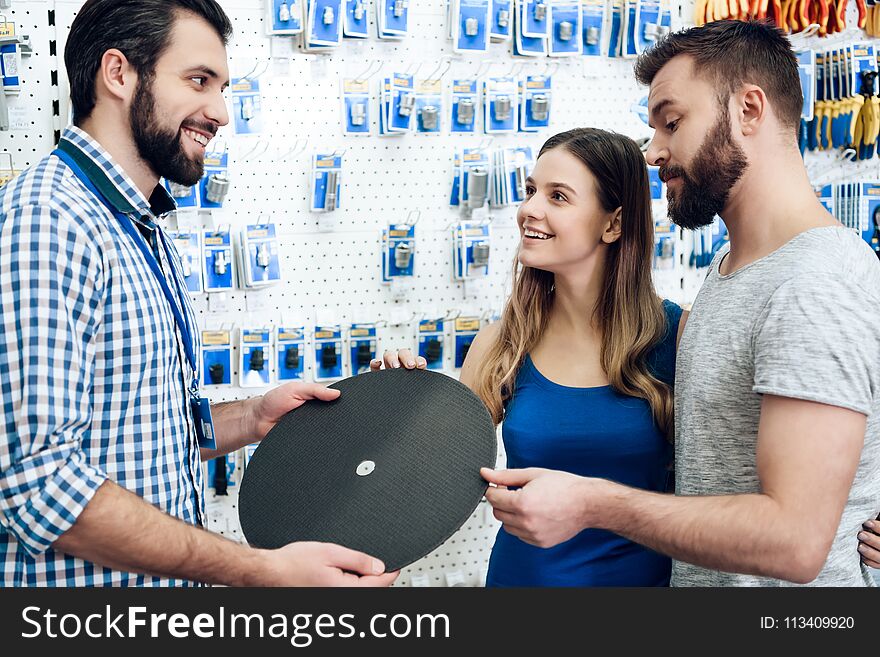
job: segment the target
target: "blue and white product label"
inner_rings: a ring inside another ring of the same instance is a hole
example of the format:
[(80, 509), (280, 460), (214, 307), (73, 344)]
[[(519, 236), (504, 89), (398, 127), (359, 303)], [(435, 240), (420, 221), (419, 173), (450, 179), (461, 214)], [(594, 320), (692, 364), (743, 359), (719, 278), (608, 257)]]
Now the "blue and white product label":
[(246, 253), (246, 264), (248, 268), (246, 279), (249, 286), (255, 287), (275, 283), (281, 280), (279, 249), (275, 224), (258, 224), (246, 226), (244, 234), (244, 245)]
[(602, 44), (604, 40), (604, 30), (606, 6), (605, 0), (585, 0), (582, 4), (582, 51), (584, 56), (597, 57), (602, 56)]
[(270, 384), (272, 380), (271, 374), (272, 356), (271, 331), (267, 329), (241, 329), (240, 344), (240, 351), (241, 357), (239, 365), (239, 387), (264, 387)]
[(799, 78), (804, 99), (802, 107), (802, 111), (801, 118), (807, 121), (812, 121), (814, 114), (814, 107), (816, 100), (816, 79), (815, 75), (816, 63), (816, 53), (812, 50), (806, 50), (797, 52)]
[(304, 327), (277, 327), (276, 339), (277, 369), (279, 381), (304, 380), (306, 350), (305, 343), (305, 332)]
[(418, 355), (426, 360), (428, 369), (435, 371), (443, 370), (444, 366), (444, 351), (445, 341), (444, 320), (440, 319), (438, 320), (423, 320), (419, 322), (418, 329)]
[(240, 135), (249, 135), (260, 134), (263, 128), (261, 96), (260, 92), (259, 81), (255, 79), (237, 78), (232, 81), (231, 87), (235, 134)]
[(243, 448), (243, 468), (246, 469), (252, 457), (259, 445), (259, 443), (253, 443)]
[(456, 151), (453, 164), (453, 178), (450, 197), (450, 206), (456, 207), (460, 205), (461, 184), (462, 172), (461, 166), (462, 160), (462, 152)]
[(273, 35), (294, 35), (303, 32), (302, 17), (302, 9), (301, 0), (267, 0), (267, 5), (270, 15), (266, 25), (269, 25), (269, 33)]
[(338, 46), (341, 40), (342, 26), (341, 14), (342, 10), (342, 0), (309, 0), (309, 19), (308, 42), (310, 46)]
[(454, 6), (457, 10), (454, 14), (455, 21), (454, 28), (454, 51), (459, 53), (466, 52), (487, 52), (489, 43), (489, 32), (491, 0), (454, 0)]
[(476, 169), (484, 171), (488, 171), (490, 167), (490, 160), (487, 152), (479, 148), (468, 148), (463, 150), (461, 157), (461, 178), (459, 186), (459, 203), (464, 204), (469, 201), (468, 186), (469, 179), (472, 171)]
[(343, 36), (349, 38), (367, 38), (369, 29), (368, 14), (368, 6), (369, 0), (346, 0), (345, 5), (345, 18), (343, 22)]
[(608, 41), (606, 50), (608, 58), (616, 58), (622, 56), (622, 48), (624, 25), (624, 11), (623, 0), (612, 0), (610, 25)]
[(820, 202), (825, 208), (830, 213), (836, 217), (837, 215), (835, 208), (833, 186), (829, 184), (816, 191), (817, 196)]
[(481, 224), (474, 222), (461, 222), (455, 229), (453, 244), (454, 244), (455, 279), (464, 280), (488, 276), (489, 272), (489, 258), (491, 251), (491, 229), (489, 224)]
[(855, 192), (859, 194), (858, 212), (851, 212), (852, 217), (843, 223), (861, 234), (871, 244), (870, 238), (874, 233), (875, 227), (880, 226), (880, 182), (864, 183)]
[(581, 7), (579, 2), (555, 2), (550, 5), (551, 13), (551, 25), (550, 50), (549, 55), (554, 57), (580, 55), (582, 51), (581, 24)]
[(455, 320), (454, 327), (454, 332), (455, 336), (454, 343), (454, 365), (455, 369), (460, 369), (463, 364), (471, 345), (479, 330), (480, 326), (480, 319), (477, 317), (460, 317)]
[(664, 195), (663, 192), (663, 184), (659, 174), (659, 167), (653, 166), (648, 166), (649, 182), (650, 192), (652, 200), (662, 200)]
[(202, 264), (202, 252), (201, 233), (197, 231), (177, 231), (168, 234), (172, 241), (180, 259), (181, 271), (185, 279), (187, 290), (195, 294), (203, 292)]
[(415, 226), (410, 224), (393, 224), (384, 230), (382, 235), (383, 257), (382, 264), (383, 282), (388, 283), (394, 278), (414, 276), (416, 243)]
[(514, 147), (505, 149), (501, 152), (502, 158), (501, 166), (504, 173), (504, 187), (502, 195), (505, 202), (500, 205), (518, 204), (525, 200), (525, 180), (531, 172), (534, 166), (534, 159), (531, 147)]
[(444, 112), (443, 103), (442, 82), (439, 78), (435, 80), (419, 80), (416, 85), (416, 98), (415, 102), (416, 128), (419, 133), (426, 133), (439, 134), (442, 130)]
[(225, 484), (227, 488), (232, 488), (236, 487), (238, 479), (235, 466), (235, 454), (231, 453), (217, 458), (213, 458), (207, 461), (207, 487), (214, 489), (219, 483), (216, 470), (218, 462), (225, 464), (226, 471), (225, 474)]
[(625, 0), (623, 16), (624, 26), (623, 45), (623, 49), (622, 53), (624, 58), (635, 58), (639, 53), (638, 47), (636, 41), (636, 33), (637, 25), (639, 0)]
[(635, 31), (636, 47), (639, 52), (643, 52), (656, 43), (659, 38), (659, 32), (658, 30), (661, 26), (661, 9), (659, 0), (639, 0), (638, 5), (638, 12), (637, 23)]
[(350, 356), (350, 370), (353, 375), (369, 372), (371, 361), (376, 358), (378, 345), (375, 324), (352, 324), (349, 330)]
[(408, 132), (411, 128), (413, 116), (415, 112), (415, 93), (413, 76), (395, 73), (392, 80), (392, 94), (388, 127), (391, 132)]
[(20, 75), (20, 53), (18, 44), (5, 44), (0, 47), (0, 53), (2, 53), (2, 68), (4, 88), (5, 92), (16, 92), (20, 91), (21, 80)]
[[(875, 50), (873, 44), (867, 43), (858, 43), (851, 46), (852, 56), (852, 74), (850, 87), (854, 93), (861, 93), (862, 81), (861, 72), (876, 72), (877, 68), (877, 62)], [(875, 77), (872, 93), (876, 93), (878, 87), (876, 78)]]
[(212, 209), (221, 208), (230, 187), (230, 180), (228, 174), (228, 152), (206, 152), (204, 159), (204, 174), (199, 183), (199, 207), (206, 209)]
[(512, 28), (514, 21), (513, 13), (514, 9), (514, 0), (492, 0), (491, 7), (490, 36), (493, 40), (500, 41), (504, 41), (509, 40), (512, 34)]
[(343, 89), (342, 120), (343, 132), (347, 135), (368, 135), (370, 131), (370, 111), (369, 84), (369, 80), (343, 79), (342, 84)]
[(524, 37), (539, 38), (545, 38), (549, 37), (550, 23), (551, 0), (523, 0), (522, 5), (522, 33)]
[(209, 386), (232, 385), (232, 344), (230, 331), (202, 331), (202, 385)]
[(476, 129), (477, 117), (479, 113), (479, 101), (477, 83), (477, 79), (453, 79), (452, 88), (451, 117), (450, 116), (451, 133), (474, 133)]
[(380, 9), (382, 16), (382, 23), (381, 27), (383, 36), (406, 36), (408, 29), (408, 22), (409, 0), (376, 0), (381, 4)]
[(341, 205), (342, 155), (330, 154), (316, 154), (313, 158), (313, 177), (311, 211), (316, 212), (329, 212), (338, 209)]
[(551, 80), (550, 76), (528, 75), (522, 83), (523, 87), (522, 98), (523, 96), (522, 110), (520, 118), (520, 128), (522, 132), (536, 132), (540, 129), (549, 126), (552, 95), (551, 90)]
[(200, 204), (200, 198), (198, 185), (186, 186), (171, 182), (163, 178), (163, 184), (174, 200), (178, 209), (198, 208)]
[(316, 326), (315, 331), (314, 345), (315, 369), (315, 381), (335, 380), (343, 377), (343, 348), (341, 328), (337, 326)]
[(234, 262), (231, 238), (228, 227), (217, 231), (209, 229), (204, 231), (203, 238), (205, 291), (210, 292), (234, 290)]
[(516, 81), (513, 77), (487, 78), (484, 88), (484, 125), (486, 134), (512, 133), (517, 131), (519, 106), (518, 97), (518, 86)]
[(548, 41), (546, 36), (533, 37), (523, 34), (524, 16), (527, 9), (525, 2), (520, 2), (515, 4), (515, 9), (514, 13), (515, 19), (514, 31), (515, 35), (513, 42), (512, 54), (517, 57), (538, 57), (547, 55)]

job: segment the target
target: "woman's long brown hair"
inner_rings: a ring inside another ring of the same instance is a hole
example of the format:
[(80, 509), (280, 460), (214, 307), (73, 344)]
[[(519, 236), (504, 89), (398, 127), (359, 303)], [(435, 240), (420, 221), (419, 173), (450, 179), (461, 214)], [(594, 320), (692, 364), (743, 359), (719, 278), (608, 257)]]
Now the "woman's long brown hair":
[[(612, 388), (619, 393), (645, 399), (649, 402), (655, 423), (668, 436), (672, 435), (673, 409), (671, 389), (649, 372), (647, 355), (665, 336), (667, 323), (662, 304), (654, 289), (651, 275), (654, 241), (648, 174), (644, 157), (636, 144), (625, 136), (597, 129), (582, 128), (555, 135), (544, 144), (538, 157), (555, 148), (563, 148), (583, 162), (596, 179), (601, 206), (609, 213), (621, 207), (621, 236), (607, 247), (603, 291), (596, 305), (593, 318), (583, 317), (584, 326), (595, 320), (602, 334), (601, 363)], [(549, 272), (520, 265), (518, 252), (514, 261), (513, 288), (502, 315), (499, 334), (476, 373), (476, 391), (488, 408), (496, 424), (502, 422), (505, 402), (512, 396), (517, 374), (526, 356), (539, 342), (545, 330), (554, 300), (554, 275)]]

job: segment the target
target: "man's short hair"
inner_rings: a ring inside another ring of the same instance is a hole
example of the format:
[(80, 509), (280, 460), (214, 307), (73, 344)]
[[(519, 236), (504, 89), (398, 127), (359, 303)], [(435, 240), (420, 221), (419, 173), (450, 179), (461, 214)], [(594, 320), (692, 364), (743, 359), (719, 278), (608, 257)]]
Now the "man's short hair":
[(731, 95), (744, 84), (755, 84), (764, 91), (780, 121), (796, 135), (799, 127), (803, 103), (803, 97), (799, 79), (797, 60), (789, 42), (781, 31), (767, 22), (724, 20), (670, 34), (640, 56), (635, 65), (635, 76), (642, 85), (650, 85), (660, 70), (677, 55), (688, 55), (694, 60), (696, 73), (711, 81), (717, 89), (719, 102), (726, 105)]
[(64, 58), (69, 81), (74, 123), (79, 124), (90, 116), (96, 103), (95, 81), (103, 55), (108, 49), (117, 49), (125, 55), (143, 81), (150, 81), (155, 71), (156, 62), (167, 48), (175, 19), (188, 13), (203, 19), (213, 28), (225, 46), (232, 34), (231, 22), (216, 0), (88, 0), (81, 8), (72, 24), (65, 48)]

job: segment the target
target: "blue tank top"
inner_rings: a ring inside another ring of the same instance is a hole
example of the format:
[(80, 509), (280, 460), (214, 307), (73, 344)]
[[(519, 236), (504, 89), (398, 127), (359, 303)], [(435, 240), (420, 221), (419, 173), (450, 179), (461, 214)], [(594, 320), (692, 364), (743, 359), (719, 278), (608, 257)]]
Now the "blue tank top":
[[(610, 386), (578, 388), (559, 385), (545, 378), (527, 356), (518, 374), (513, 395), (507, 405), (502, 430), (508, 468), (536, 467), (566, 471), (582, 476), (603, 478), (641, 489), (664, 492), (671, 487), (672, 446), (656, 426), (648, 401), (616, 393)], [(534, 547), (509, 534), (501, 527), (492, 550), (486, 584), (491, 587), (508, 586), (527, 587), (668, 586), (671, 567), (670, 559), (611, 532), (589, 528), (566, 542), (548, 549)], [(667, 323), (666, 335), (648, 357), (648, 365), (656, 377), (672, 386), (674, 379), (677, 330), (682, 311), (675, 303), (664, 301)]]

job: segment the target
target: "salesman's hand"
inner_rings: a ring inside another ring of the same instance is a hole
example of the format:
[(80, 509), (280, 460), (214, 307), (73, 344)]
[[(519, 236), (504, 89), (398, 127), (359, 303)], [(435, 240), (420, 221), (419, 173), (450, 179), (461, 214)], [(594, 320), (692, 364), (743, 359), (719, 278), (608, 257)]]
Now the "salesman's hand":
[[(402, 349), (398, 351), (386, 350), (383, 355), (384, 365), (386, 369), (390, 369), (403, 367), (406, 369), (427, 369), (427, 360), (421, 356), (415, 357), (410, 349)], [(383, 360), (375, 359), (370, 362), (370, 371), (374, 372), (382, 370)]]
[(384, 566), (381, 561), (362, 553), (335, 544), (314, 542), (299, 542), (290, 544), (281, 548), (264, 552), (267, 562), (266, 576), (269, 580), (262, 585), (283, 586), (343, 587), (386, 587), (391, 585), (399, 575), (399, 571), (384, 574)]
[(252, 423), (254, 440), (262, 440), (285, 414), (303, 405), (306, 401), (314, 399), (325, 401), (331, 401), (337, 399), (341, 394), (339, 390), (328, 388), (319, 384), (299, 382), (288, 382), (271, 390), (261, 397), (255, 399), (252, 409), (253, 416)]
[(858, 534), (859, 542), (858, 550), (864, 564), (870, 567), (880, 569), (880, 534), (880, 520), (872, 520), (863, 524), (863, 530)]
[[(591, 485), (602, 481), (581, 477), (565, 472), (536, 468), (512, 470), (493, 470), (482, 467), (481, 474), (486, 481), (498, 485), (488, 489), (485, 496), (494, 509), (494, 516), (503, 523), (504, 529), (509, 533), (532, 545), (545, 548), (552, 547), (577, 535), (586, 525), (584, 510), (587, 506), (587, 497)], [(516, 490), (508, 490), (509, 486), (521, 487)]]

